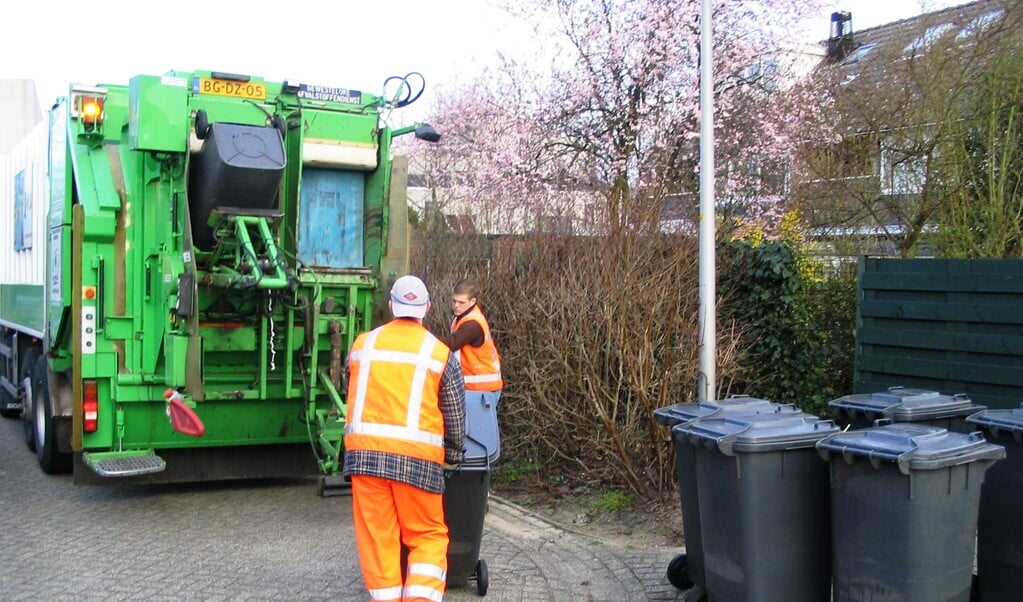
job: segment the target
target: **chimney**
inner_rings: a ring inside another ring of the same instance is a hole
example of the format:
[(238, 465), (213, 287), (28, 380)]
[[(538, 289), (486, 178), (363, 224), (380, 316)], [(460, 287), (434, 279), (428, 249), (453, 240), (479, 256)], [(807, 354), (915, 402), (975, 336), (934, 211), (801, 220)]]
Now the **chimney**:
[(852, 28), (851, 13), (847, 11), (832, 12), (831, 19), (831, 25), (827, 51), (827, 58), (829, 62), (834, 63), (839, 62), (849, 55), (855, 46)]

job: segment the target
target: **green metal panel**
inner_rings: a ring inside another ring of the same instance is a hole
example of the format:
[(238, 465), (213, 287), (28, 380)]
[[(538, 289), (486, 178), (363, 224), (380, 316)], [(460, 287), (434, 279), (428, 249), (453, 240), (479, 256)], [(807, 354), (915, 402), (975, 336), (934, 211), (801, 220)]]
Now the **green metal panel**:
[(33, 331), (37, 334), (42, 334), (44, 330), (44, 313), (45, 307), (43, 295), (45, 289), (40, 285), (16, 284), (0, 284), (0, 321), (12, 326), (16, 326)]
[[(52, 349), (59, 349), (66, 338), (70, 320), (69, 310), (71, 303), (71, 266), (72, 236), (71, 227), (72, 213), (71, 206), (73, 185), (72, 170), (68, 168), (70, 160), (70, 146), (68, 142), (68, 112), (67, 99), (63, 99), (50, 111), (49, 128), (49, 193), (47, 257), (46, 304), (47, 317), (50, 327), (46, 333), (48, 346)], [(62, 360), (68, 357), (68, 353), (61, 353)]]
[(183, 387), (186, 383), (186, 368), (189, 337), (177, 335), (165, 335), (164, 340), (164, 350), (166, 362), (166, 384), (170, 387)]
[(1017, 407), (1023, 399), (1023, 296), (1023, 260), (961, 260), (861, 258), (860, 267), (856, 352), (855, 393), (868, 393), (881, 391), (893, 385), (929, 389), (948, 394), (966, 393), (974, 402), (992, 407)]
[(187, 78), (175, 78), (171, 76), (143, 76), (131, 78), (129, 88), (130, 105), (129, 128), (129, 142), (132, 149), (141, 150), (183, 152), (187, 145), (189, 125), (189, 115), (187, 110), (188, 82)]

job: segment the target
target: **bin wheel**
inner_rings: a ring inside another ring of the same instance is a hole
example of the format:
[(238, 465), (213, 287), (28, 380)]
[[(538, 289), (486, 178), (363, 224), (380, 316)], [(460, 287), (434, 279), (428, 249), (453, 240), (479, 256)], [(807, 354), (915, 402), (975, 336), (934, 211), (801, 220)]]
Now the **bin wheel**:
[(285, 137), (287, 127), (285, 120), (282, 116), (278, 115), (273, 115), (271, 119), (271, 124), (273, 128), (278, 130), (283, 138)]
[(486, 561), (483, 559), (479, 559), (477, 563), (476, 572), (476, 588), (479, 596), (485, 596), (488, 590), (489, 584), (489, 575)]
[(205, 140), (208, 136), (210, 130), (210, 126), (207, 112), (203, 109), (199, 109), (195, 116), (194, 130), (197, 138), (200, 140)]
[(688, 568), (687, 554), (681, 554), (674, 557), (669, 563), (666, 574), (667, 578), (672, 585), (681, 590), (686, 590), (692, 588), (694, 584), (689, 575)]

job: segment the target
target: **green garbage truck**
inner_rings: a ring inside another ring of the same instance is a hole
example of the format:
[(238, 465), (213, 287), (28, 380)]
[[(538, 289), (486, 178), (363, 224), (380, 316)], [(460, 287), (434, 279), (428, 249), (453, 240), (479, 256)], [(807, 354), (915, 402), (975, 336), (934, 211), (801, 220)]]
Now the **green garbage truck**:
[(391, 127), (392, 112), (418, 99), (425, 82), (416, 74), (386, 78), (382, 95), (325, 85), (268, 81), (256, 76), (210, 71), (170, 72), (160, 75), (137, 75), (124, 84), (70, 85), (35, 131), (2, 158), (0, 205), (6, 232), (0, 244), (0, 415), (23, 420), (25, 440), (45, 473), (73, 472), (75, 483), (178, 482), (318, 474), (322, 493), (339, 484), (345, 416), (344, 358), (356, 335), (385, 319), (390, 281), (408, 270), (407, 161), (391, 155), (394, 138), (407, 133), (432, 143), (440, 136), (428, 123)]

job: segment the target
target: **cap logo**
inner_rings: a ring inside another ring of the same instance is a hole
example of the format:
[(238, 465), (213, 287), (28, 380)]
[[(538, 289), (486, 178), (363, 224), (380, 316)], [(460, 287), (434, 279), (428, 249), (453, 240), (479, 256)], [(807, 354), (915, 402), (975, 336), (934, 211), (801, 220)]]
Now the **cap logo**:
[(416, 294), (414, 292), (410, 291), (404, 295), (404, 298), (410, 302), (414, 302), (418, 298)]

